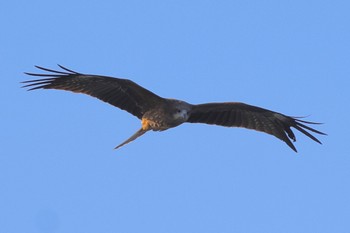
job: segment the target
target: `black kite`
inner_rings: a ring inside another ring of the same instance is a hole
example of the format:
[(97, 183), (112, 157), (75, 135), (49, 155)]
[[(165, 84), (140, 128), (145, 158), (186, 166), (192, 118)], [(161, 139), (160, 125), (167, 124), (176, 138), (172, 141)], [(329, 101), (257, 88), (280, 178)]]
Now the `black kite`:
[(137, 132), (124, 142), (117, 146), (116, 149), (134, 140), (149, 130), (158, 131), (162, 131), (179, 125), (186, 122), (193, 123), (202, 123), (232, 127), (240, 127), (252, 129), (273, 135), (286, 143), (292, 150), (297, 151), (290, 139), (296, 142), (296, 138), (290, 127), (295, 128), (313, 140), (321, 144), (321, 142), (307, 130), (318, 134), (325, 135), (325, 134), (306, 125), (307, 124), (319, 124), (284, 115), (280, 113), (238, 102), (210, 103), (195, 105), (179, 100), (173, 99), (163, 98), (140, 86), (130, 80), (96, 75), (82, 74), (71, 70), (59, 65), (62, 71), (58, 71), (36, 66), (37, 68), (51, 73), (47, 74), (43, 74), (25, 73), (32, 76), (46, 77), (42, 79), (26, 81), (22, 83), (28, 83), (23, 87), (30, 87), (29, 90), (42, 89), (54, 89), (65, 90), (90, 95), (132, 114), (141, 120), (142, 127)]

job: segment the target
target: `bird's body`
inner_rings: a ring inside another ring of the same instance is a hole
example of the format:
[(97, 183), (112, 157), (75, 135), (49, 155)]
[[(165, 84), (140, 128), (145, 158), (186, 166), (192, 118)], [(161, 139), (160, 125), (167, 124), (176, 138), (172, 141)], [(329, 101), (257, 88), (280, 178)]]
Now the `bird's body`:
[(182, 101), (171, 99), (162, 99), (164, 100), (158, 104), (155, 108), (151, 109), (144, 113), (142, 120), (148, 122), (150, 128), (154, 131), (162, 131), (170, 128), (175, 127), (187, 121), (189, 114), (190, 110), (192, 109), (192, 105)]
[(163, 98), (140, 86), (130, 80), (96, 75), (88, 75), (79, 73), (60, 66), (64, 71), (59, 71), (38, 67), (39, 69), (50, 72), (50, 74), (41, 74), (25, 73), (34, 76), (47, 77), (42, 79), (26, 81), (23, 83), (29, 83), (23, 87), (32, 87), (28, 90), (42, 89), (58, 89), (87, 94), (97, 98), (112, 105), (129, 112), (137, 117), (141, 120), (141, 128), (127, 140), (115, 148), (118, 148), (134, 140), (148, 131), (163, 131), (180, 125), (186, 122), (191, 123), (202, 123), (232, 127), (241, 127), (252, 129), (270, 134), (282, 140), (291, 148), (295, 151), (297, 150), (290, 139), (296, 140), (295, 136), (290, 128), (293, 127), (301, 132), (316, 142), (322, 143), (306, 130), (316, 133), (325, 134), (304, 124), (318, 124), (305, 121), (262, 108), (238, 102), (210, 103), (195, 105), (180, 100)]

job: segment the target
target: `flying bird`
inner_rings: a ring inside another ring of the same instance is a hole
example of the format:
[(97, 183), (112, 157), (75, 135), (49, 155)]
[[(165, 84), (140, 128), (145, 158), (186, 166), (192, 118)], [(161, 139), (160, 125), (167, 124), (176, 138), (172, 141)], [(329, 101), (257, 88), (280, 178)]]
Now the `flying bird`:
[(307, 125), (319, 123), (304, 121), (297, 117), (293, 117), (259, 107), (237, 102), (207, 103), (195, 105), (176, 99), (163, 98), (142, 87), (131, 80), (98, 75), (82, 74), (58, 65), (62, 70), (58, 71), (37, 66), (34, 67), (49, 73), (24, 73), (33, 76), (42, 77), (42, 79), (32, 80), (22, 82), (28, 90), (45, 89), (54, 89), (63, 90), (86, 94), (97, 98), (112, 105), (128, 112), (141, 120), (141, 128), (127, 140), (114, 148), (117, 149), (141, 136), (150, 130), (157, 131), (163, 131), (180, 125), (184, 123), (201, 123), (231, 127), (240, 127), (252, 129), (272, 135), (285, 142), (293, 151), (298, 152), (292, 142), (297, 140), (291, 128), (294, 128), (313, 140), (318, 143), (323, 144), (309, 132), (323, 135), (327, 135)]

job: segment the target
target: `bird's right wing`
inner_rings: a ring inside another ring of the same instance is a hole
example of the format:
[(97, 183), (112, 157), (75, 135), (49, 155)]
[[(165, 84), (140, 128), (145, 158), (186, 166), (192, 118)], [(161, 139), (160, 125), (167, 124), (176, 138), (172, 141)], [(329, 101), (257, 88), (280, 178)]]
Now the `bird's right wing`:
[(25, 73), (32, 76), (46, 77), (42, 79), (25, 81), (26, 85), (23, 87), (30, 87), (29, 90), (42, 89), (54, 89), (70, 91), (77, 93), (83, 93), (97, 98), (121, 109), (125, 110), (141, 119), (144, 113), (156, 105), (164, 99), (135, 83), (130, 80), (110, 77), (95, 75), (82, 74), (68, 69), (59, 65), (59, 67), (64, 71), (58, 71), (36, 66), (37, 68), (51, 73), (43, 74)]
[(228, 102), (226, 103), (211, 103), (194, 105), (190, 113), (189, 119), (186, 121), (193, 123), (202, 123), (218, 125), (230, 127), (241, 127), (249, 129), (253, 129), (262, 132), (273, 135), (286, 143), (289, 147), (295, 151), (297, 151), (290, 139), (296, 142), (296, 138), (291, 128), (292, 127), (296, 129), (315, 141), (321, 144), (321, 143), (317, 138), (307, 131), (308, 130), (315, 133), (325, 135), (325, 134), (306, 125), (307, 124), (319, 124), (312, 122), (304, 121), (297, 118), (288, 116), (262, 108), (237, 102)]

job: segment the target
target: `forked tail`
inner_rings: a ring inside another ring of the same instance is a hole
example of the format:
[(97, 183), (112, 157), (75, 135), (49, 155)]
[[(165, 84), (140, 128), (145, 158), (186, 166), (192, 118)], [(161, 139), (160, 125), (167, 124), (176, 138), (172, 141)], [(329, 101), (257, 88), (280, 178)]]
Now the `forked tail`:
[(142, 129), (140, 129), (128, 139), (124, 142), (114, 148), (115, 149), (117, 149), (129, 143), (137, 138), (141, 136), (148, 131), (146, 130), (145, 130), (141, 128)]

